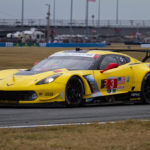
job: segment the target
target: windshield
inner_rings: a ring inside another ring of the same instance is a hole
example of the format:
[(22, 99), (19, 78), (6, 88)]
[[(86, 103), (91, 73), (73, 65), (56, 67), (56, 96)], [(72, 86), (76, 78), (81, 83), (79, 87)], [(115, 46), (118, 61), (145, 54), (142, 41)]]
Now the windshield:
[(87, 70), (93, 65), (94, 61), (95, 60), (91, 57), (81, 57), (73, 56), (67, 57), (69, 56), (65, 56), (61, 57), (63, 56), (58, 57), (56, 56), (52, 56), (54, 57), (50, 57), (43, 60), (32, 68), (31, 71), (43, 71), (54, 70), (58, 69), (65, 68), (69, 70)]

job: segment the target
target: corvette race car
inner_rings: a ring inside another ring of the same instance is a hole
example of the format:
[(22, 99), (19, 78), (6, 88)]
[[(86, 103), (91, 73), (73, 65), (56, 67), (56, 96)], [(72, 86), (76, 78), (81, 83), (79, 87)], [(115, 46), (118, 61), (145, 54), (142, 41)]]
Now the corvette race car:
[[(139, 102), (144, 103), (150, 103), (150, 64), (141, 62), (125, 54), (106, 50), (82, 50), (77, 48), (76, 50), (63, 51), (55, 53), (41, 61), (30, 69), (14, 69), (4, 70), (0, 71), (0, 104), (47, 104), (60, 102), (64, 102), (68, 106), (78, 106), (84, 103), (92, 103), (96, 101), (101, 103), (114, 102), (120, 101), (125, 102), (127, 101), (135, 103)], [(144, 60), (144, 61), (149, 57), (147, 51), (147, 55)]]

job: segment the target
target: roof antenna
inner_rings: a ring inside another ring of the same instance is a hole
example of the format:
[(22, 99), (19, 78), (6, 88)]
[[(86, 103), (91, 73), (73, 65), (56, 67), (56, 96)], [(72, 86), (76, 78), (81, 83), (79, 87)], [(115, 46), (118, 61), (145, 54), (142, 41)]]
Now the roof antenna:
[(76, 51), (78, 51), (82, 50), (82, 48), (81, 50), (78, 46), (76, 49)]

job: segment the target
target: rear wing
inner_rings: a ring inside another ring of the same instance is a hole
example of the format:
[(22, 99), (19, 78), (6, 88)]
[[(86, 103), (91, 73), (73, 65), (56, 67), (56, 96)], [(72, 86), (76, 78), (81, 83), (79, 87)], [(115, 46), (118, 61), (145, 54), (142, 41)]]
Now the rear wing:
[(130, 49), (89, 49), (92, 50), (99, 50), (106, 51), (119, 52), (135, 52), (139, 53), (137, 52), (141, 53), (145, 53), (146, 54), (142, 61), (143, 62), (144, 62), (148, 59), (150, 58), (150, 50), (144, 50), (138, 49), (134, 50)]

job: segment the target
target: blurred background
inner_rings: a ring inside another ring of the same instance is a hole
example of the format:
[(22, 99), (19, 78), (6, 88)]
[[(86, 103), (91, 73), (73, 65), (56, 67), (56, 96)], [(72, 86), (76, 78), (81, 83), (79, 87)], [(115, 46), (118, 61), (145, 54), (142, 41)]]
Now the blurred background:
[(0, 1), (0, 42), (11, 42), (15, 44), (26, 43), (89, 43), (105, 43), (109, 45), (112, 43), (139, 44), (144, 43), (150, 43), (150, 10), (149, 8), (150, 4), (150, 0), (125, 0), (83, 0), (12, 0)]

